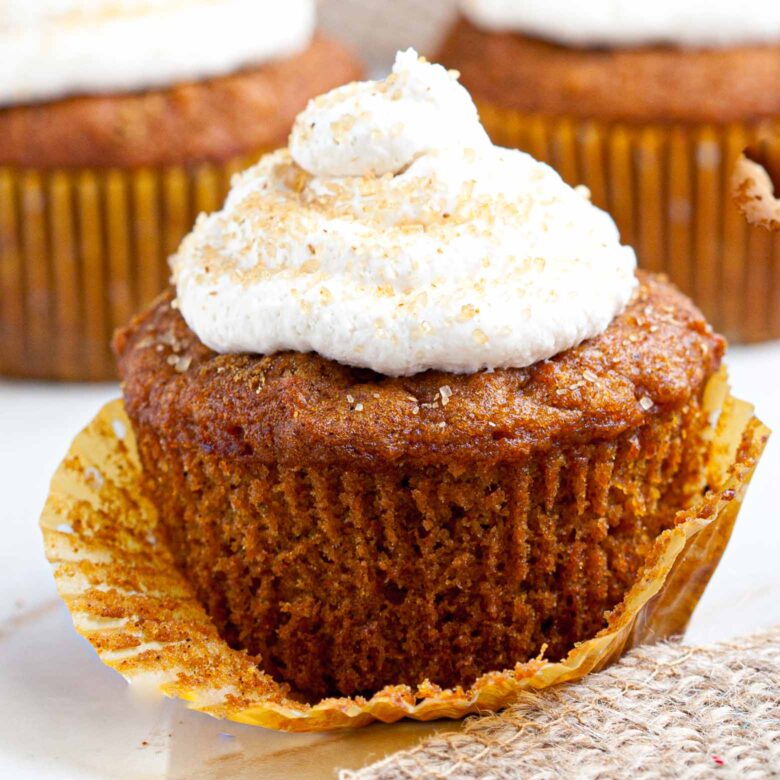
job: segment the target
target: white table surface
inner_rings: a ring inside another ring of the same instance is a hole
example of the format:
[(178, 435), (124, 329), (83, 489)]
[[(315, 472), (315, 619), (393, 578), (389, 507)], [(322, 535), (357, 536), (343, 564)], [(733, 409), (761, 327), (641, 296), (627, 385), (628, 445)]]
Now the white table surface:
[[(0, 778), (100, 778), (333, 777), (336, 766), (356, 766), (415, 741), (433, 728), (455, 728), (454, 724), (374, 726), (348, 735), (286, 735), (219, 721), (190, 711), (179, 701), (144, 701), (134, 698), (122, 678), (101, 664), (87, 642), (74, 633), (67, 611), (57, 598), (37, 525), (50, 477), (75, 433), (88, 422), (103, 402), (119, 394), (114, 385), (50, 385), (0, 381), (0, 529)], [(770, 345), (732, 349), (728, 360), (734, 393), (755, 403), (758, 415), (777, 432), (760, 465), (727, 552), (699, 606), (687, 634), (691, 642), (722, 640), (780, 622), (780, 513), (776, 491), (780, 477), (780, 342)]]

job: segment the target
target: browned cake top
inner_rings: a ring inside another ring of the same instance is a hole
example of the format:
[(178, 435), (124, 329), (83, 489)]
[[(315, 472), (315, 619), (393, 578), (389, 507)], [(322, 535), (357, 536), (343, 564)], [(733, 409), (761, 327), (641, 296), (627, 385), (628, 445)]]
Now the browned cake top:
[(528, 368), (460, 375), (432, 371), (410, 377), (393, 378), (336, 363), (311, 353), (284, 352), (270, 356), (215, 354), (201, 344), (171, 303), (174, 294), (170, 290), (116, 336), (115, 343), (129, 416), (156, 429), (161, 437), (198, 442), (209, 453), (292, 464), (364, 462), (373, 467), (403, 461), (420, 464), (515, 460), (558, 443), (578, 443), (613, 437), (666, 409), (682, 405), (701, 390), (708, 377), (719, 367), (725, 341), (715, 334), (692, 303), (663, 279), (641, 275), (641, 288), (625, 312), (600, 336)]
[(778, 115), (780, 111), (780, 92), (777, 87), (780, 70), (780, 46), (748, 46), (701, 50), (657, 46), (621, 49), (596, 48), (584, 49), (572, 48), (512, 33), (498, 33), (479, 30), (466, 20), (460, 19), (437, 56), (443, 64), (461, 71), (462, 81), (477, 100), (525, 112), (600, 118), (606, 120), (708, 122), (748, 121)]
[(283, 145), (294, 119), (311, 98), (334, 87), (361, 77), (363, 71), (354, 56), (340, 45), (317, 36), (307, 50), (299, 55), (228, 76), (139, 93), (74, 97), (48, 103), (0, 109), (0, 163), (40, 168), (88, 166), (101, 167), (179, 164), (194, 161), (222, 161), (238, 155)]

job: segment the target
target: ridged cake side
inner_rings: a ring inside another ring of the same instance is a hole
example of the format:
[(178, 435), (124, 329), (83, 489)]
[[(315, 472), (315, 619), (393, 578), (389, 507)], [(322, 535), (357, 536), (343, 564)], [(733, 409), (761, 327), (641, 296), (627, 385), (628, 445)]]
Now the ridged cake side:
[(393, 683), (417, 684), (427, 679), (441, 686), (468, 685), (484, 671), (510, 668), (545, 651), (545, 658), (560, 659), (577, 642), (591, 637), (606, 625), (605, 613), (624, 597), (659, 532), (674, 525), (674, 515), (701, 489), (707, 421), (696, 400), (614, 440), (557, 449), (527, 462), (475, 467), (369, 470), (258, 465), (212, 457), (201, 449), (178, 442), (161, 442), (154, 430), (139, 426), (138, 441), (169, 547), (228, 643), (257, 655), (263, 669), (313, 701), (326, 695), (368, 693)]

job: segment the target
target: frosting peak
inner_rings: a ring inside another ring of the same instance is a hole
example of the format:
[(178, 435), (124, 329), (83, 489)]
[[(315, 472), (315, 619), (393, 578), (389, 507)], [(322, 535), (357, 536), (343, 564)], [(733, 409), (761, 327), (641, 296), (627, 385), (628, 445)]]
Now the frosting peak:
[(442, 66), (428, 64), (411, 49), (397, 55), (391, 75), (383, 81), (354, 83), (336, 89), (311, 101), (295, 122), (289, 144), (292, 157), (298, 165), (313, 176), (333, 177), (377, 175), (400, 172), (421, 155), (447, 147), (459, 148), (489, 145), (489, 139), (479, 120), (476, 108), (468, 93), (457, 81), (457, 73), (445, 71)]
[(621, 244), (613, 220), (591, 204), (585, 191), (570, 188), (552, 169), (521, 152), (493, 147), (479, 123), (473, 101), (450, 73), (407, 52), (399, 55), (393, 73), (386, 81), (351, 85), (312, 102), (296, 123), (288, 150), (277, 151), (237, 178), (221, 212), (201, 218), (172, 261), (180, 311), (204, 344), (219, 352), (315, 351), (334, 360), (392, 375), (407, 375), (430, 369), (465, 373), (493, 367), (521, 367), (551, 356), (603, 331), (629, 300), (636, 285), (634, 252)]

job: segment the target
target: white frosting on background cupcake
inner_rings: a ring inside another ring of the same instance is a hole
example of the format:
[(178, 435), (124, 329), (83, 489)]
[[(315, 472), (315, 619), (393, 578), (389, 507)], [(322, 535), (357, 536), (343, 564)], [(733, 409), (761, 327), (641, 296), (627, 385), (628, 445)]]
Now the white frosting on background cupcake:
[(479, 27), (495, 31), (518, 31), (575, 46), (603, 45), (620, 47), (659, 43), (695, 47), (714, 47), (756, 43), (780, 42), (780, 2), (776, 0), (653, 0), (647, 3), (636, 0), (459, 0), (464, 14)]
[(141, 90), (227, 74), (242, 68), (293, 55), (309, 46), (315, 23), (315, 0), (123, 0), (0, 0), (0, 105), (36, 102), (74, 94)]
[(338, 361), (392, 375), (410, 375), (430, 368), (468, 373), (484, 368), (530, 365), (602, 332), (630, 300), (636, 285), (634, 252), (621, 244), (612, 218), (592, 205), (585, 192), (571, 188), (552, 169), (521, 152), (494, 147), (481, 126), (472, 99), (451, 72), (421, 61), (412, 50), (398, 55), (392, 75), (386, 81), (349, 84), (311, 102), (294, 124), (289, 149), (273, 153), (236, 179), (222, 211), (201, 218), (172, 261), (180, 311), (203, 343), (219, 352), (314, 351)]

